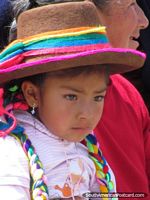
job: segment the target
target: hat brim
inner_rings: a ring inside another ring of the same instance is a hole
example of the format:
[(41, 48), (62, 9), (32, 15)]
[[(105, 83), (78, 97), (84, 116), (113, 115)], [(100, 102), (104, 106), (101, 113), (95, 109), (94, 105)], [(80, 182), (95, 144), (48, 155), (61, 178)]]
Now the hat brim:
[(77, 67), (82, 66), (97, 65), (105, 65), (109, 66), (109, 68), (110, 74), (123, 73), (130, 71), (135, 70), (143, 66), (145, 61), (145, 54), (135, 50), (130, 49), (110, 48), (106, 48), (108, 49), (104, 49), (94, 50), (77, 54), (65, 55), (60, 56), (55, 59), (55, 57), (48, 57), (48, 58), (24, 63), (13, 66), (6, 69), (0, 69), (0, 83), (1, 85), (11, 80), (25, 77), (38, 74), (43, 73), (60, 70), (64, 69)]

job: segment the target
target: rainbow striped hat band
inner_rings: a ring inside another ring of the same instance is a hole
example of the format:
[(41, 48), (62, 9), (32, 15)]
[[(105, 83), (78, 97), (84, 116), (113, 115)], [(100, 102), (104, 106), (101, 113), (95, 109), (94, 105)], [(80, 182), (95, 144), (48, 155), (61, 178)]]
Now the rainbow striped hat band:
[(86, 1), (84, 2), (74, 2), (44, 6), (27, 11), (26, 11), (19, 16), (18, 23), (18, 33), (17, 35), (18, 39), (11, 43), (0, 55), (0, 84), (4, 83), (10, 80), (47, 72), (88, 65), (109, 65), (111, 74), (124, 72), (139, 68), (143, 65), (145, 58), (144, 54), (134, 50), (129, 49), (111, 48), (107, 38), (105, 28), (100, 25), (98, 13), (96, 8), (93, 3)]

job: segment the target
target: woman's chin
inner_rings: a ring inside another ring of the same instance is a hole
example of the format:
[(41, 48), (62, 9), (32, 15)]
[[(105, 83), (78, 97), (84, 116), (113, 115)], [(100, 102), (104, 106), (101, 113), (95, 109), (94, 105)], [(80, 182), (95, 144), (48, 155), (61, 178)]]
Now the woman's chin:
[(139, 42), (135, 40), (131, 39), (130, 38), (129, 47), (129, 48), (133, 49), (137, 49), (139, 46)]

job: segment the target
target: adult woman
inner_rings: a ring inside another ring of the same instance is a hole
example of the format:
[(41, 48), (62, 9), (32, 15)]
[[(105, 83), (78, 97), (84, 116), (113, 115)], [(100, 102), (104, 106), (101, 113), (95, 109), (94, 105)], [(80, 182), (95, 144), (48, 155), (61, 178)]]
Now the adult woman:
[[(141, 98), (133, 86), (128, 81), (117, 75), (111, 77), (111, 84), (110, 89), (107, 94), (106, 105), (103, 116), (102, 123), (99, 124), (96, 131), (106, 156), (114, 170), (117, 177), (118, 185), (118, 191), (125, 192), (149, 192), (147, 180), (147, 176), (145, 172), (145, 164), (148, 171), (150, 164), (149, 162), (150, 154), (148, 147), (150, 143), (149, 124), (149, 116)], [(147, 27), (148, 22), (142, 11), (135, 1), (129, 0), (123, 0), (119, 1), (115, 0), (108, 1), (94, 0), (99, 10), (100, 17), (104, 25), (107, 25), (107, 33), (112, 45), (116, 47), (124, 47), (137, 48), (139, 44), (136, 40), (139, 36), (140, 29)], [(113, 109), (117, 103), (118, 107), (118, 110)], [(118, 123), (116, 124), (112, 123), (114, 119)]]
[[(148, 150), (148, 144), (150, 144), (149, 127), (149, 118), (147, 110), (140, 96), (133, 86), (119, 75), (111, 76), (111, 81), (109, 89), (106, 96), (106, 104), (102, 118), (102, 121), (95, 130), (100, 141), (104, 153), (112, 167), (116, 175), (118, 192), (142, 192), (149, 193), (147, 176), (145, 170), (145, 165), (150, 165), (148, 161), (150, 157), (150, 153)], [(139, 37), (139, 30), (146, 27), (148, 23), (142, 11), (138, 6), (136, 2), (131, 0), (120, 0), (122, 1), (114, 0), (96, 0), (93, 2), (97, 5), (102, 22), (106, 25), (109, 38), (113, 46), (118, 47), (128, 47), (137, 48), (138, 43), (133, 39)], [(26, 0), (26, 4), (22, 4), (22, 7), (19, 11), (16, 6), (15, 9), (17, 14), (24, 10), (37, 6), (50, 3), (55, 1), (46, 0), (30, 1)], [(18, 0), (15, 5), (19, 2), (21, 6), (21, 0)], [(132, 28), (133, 24), (135, 28)], [(114, 123), (116, 120), (117, 124)]]

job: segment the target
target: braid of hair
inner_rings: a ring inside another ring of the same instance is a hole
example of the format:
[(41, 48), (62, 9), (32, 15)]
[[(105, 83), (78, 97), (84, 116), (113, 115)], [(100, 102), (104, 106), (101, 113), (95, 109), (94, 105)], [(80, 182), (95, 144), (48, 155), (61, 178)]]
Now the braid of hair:
[[(24, 132), (24, 128), (18, 125), (17, 125), (14, 130), (12, 130), (10, 135), (14, 136), (21, 144), (26, 155), (28, 159), (29, 163), (30, 173), (31, 181), (30, 186), (31, 184), (31, 195), (33, 200), (38, 200), (40, 197), (40, 200), (47, 200), (49, 199), (48, 194), (48, 190), (46, 182), (46, 176), (45, 176), (42, 164), (37, 154), (36, 153), (34, 148), (31, 142), (28, 138), (26, 134)], [(2, 130), (7, 129), (12, 122), (11, 123), (11, 119), (10, 118), (7, 122), (7, 124), (1, 121), (0, 122), (0, 130)]]
[[(4, 99), (3, 105), (5, 109), (1, 106), (5, 112), (0, 115), (4, 114), (4, 115), (6, 122), (4, 122), (0, 121), (0, 132), (4, 132), (6, 134), (1, 136), (4, 136), (8, 134), (9, 134), (16, 138), (20, 143), (27, 157), (29, 162), (29, 166), (31, 181), (30, 186), (31, 184), (31, 195), (33, 200), (39, 200), (37, 199), (43, 200), (47, 200), (49, 199), (48, 194), (48, 190), (46, 182), (46, 176), (45, 176), (43, 167), (38, 155), (37, 155), (33, 146), (31, 142), (25, 133), (25, 132), (24, 128), (18, 125), (17, 126), (17, 122), (15, 118), (11, 113), (13, 110), (17, 109), (24, 110), (28, 110), (29, 107), (27, 105), (21, 92), (20, 93), (21, 89), (18, 85), (14, 85), (10, 83), (9, 85), (7, 84), (4, 88), (3, 100)], [(12, 127), (12, 125), (15, 121), (15, 125)], [(11, 126), (12, 128), (11, 127), (11, 131), (10, 128)], [(7, 117), (6, 115), (7, 112)]]
[(110, 175), (108, 166), (104, 157), (102, 154), (101, 150), (99, 149), (99, 145), (95, 136), (96, 135), (90, 134), (86, 137), (85, 141), (88, 149), (90, 158), (91, 158), (95, 165), (96, 169), (96, 174), (97, 180), (100, 185), (100, 192), (105, 193), (115, 192), (114, 191), (114, 185), (111, 179), (111, 175)]
[(44, 171), (42, 163), (39, 158), (39, 157), (36, 153), (34, 148), (31, 142), (25, 133), (23, 128), (18, 126), (17, 128), (21, 130), (22, 131), (17, 133), (17, 134), (12, 133), (12, 135), (16, 136), (19, 140), (20, 141), (24, 151), (25, 152), (27, 157), (28, 157), (30, 171), (31, 183), (31, 195), (33, 200), (39, 199), (40, 198), (42, 200), (48, 200), (49, 198), (46, 177), (44, 173)]

